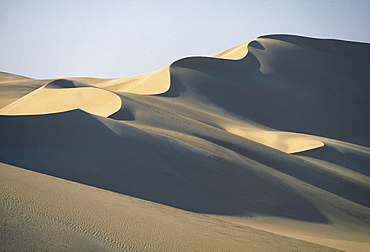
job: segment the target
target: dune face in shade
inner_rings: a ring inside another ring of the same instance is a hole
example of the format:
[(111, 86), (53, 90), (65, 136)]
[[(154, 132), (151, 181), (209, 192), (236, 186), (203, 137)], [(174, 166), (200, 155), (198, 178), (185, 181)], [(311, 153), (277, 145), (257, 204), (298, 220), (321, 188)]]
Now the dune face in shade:
[(23, 251), (25, 247), (32, 251), (305, 251), (370, 251), (370, 163), (369, 112), (370, 44), (282, 35), (269, 35), (252, 40), (210, 57), (189, 57), (178, 60), (155, 72), (116, 79), (77, 78), (38, 80), (4, 73), (0, 76), (0, 251)]
[(5, 107), (0, 110), (0, 114), (5, 115), (35, 115), (57, 113), (76, 109), (80, 109), (89, 113), (106, 117), (118, 111), (121, 107), (121, 99), (115, 94), (109, 91), (90, 86), (85, 84), (81, 84), (67, 80), (56, 80), (38, 89)]

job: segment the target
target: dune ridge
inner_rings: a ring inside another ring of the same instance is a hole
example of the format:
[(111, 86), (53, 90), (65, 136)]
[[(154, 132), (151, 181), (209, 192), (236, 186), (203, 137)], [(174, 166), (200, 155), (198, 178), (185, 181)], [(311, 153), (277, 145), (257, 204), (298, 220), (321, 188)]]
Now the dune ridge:
[[(237, 251), (334, 251), (338, 249), (349, 251), (365, 251), (370, 249), (370, 171), (369, 113), (370, 44), (310, 38), (288, 35), (267, 35), (252, 40), (210, 57), (189, 57), (178, 60), (155, 72), (116, 79), (75, 78), (47, 80), (35, 80), (4, 73), (0, 75), (0, 82), (20, 98), (13, 101), (7, 99), (0, 110), (0, 134), (1, 188), (3, 215), (1, 244), (6, 244), (6, 249), (17, 249), (16, 240), (31, 248), (57, 250), (63, 245), (70, 250), (123, 251), (222, 251), (226, 250)], [(22, 96), (19, 87), (29, 81), (35, 89)], [(60, 209), (49, 206), (57, 194), (63, 198)], [(61, 237), (48, 244), (50, 237), (43, 229)], [(89, 212), (89, 207), (95, 204), (97, 212)], [(27, 186), (36, 190), (25, 193)], [(1, 97), (11, 97), (7, 90)], [(70, 186), (74, 188), (76, 195), (71, 195)], [(24, 194), (35, 200), (29, 202)], [(17, 228), (22, 234), (16, 235)]]
[(21, 98), (1, 109), (0, 114), (5, 115), (31, 115), (46, 114), (62, 112), (76, 109), (80, 109), (90, 113), (104, 116), (108, 116), (115, 113), (120, 109), (122, 104), (119, 96), (118, 96), (111, 92), (81, 83), (67, 80), (55, 80), (43, 86)]

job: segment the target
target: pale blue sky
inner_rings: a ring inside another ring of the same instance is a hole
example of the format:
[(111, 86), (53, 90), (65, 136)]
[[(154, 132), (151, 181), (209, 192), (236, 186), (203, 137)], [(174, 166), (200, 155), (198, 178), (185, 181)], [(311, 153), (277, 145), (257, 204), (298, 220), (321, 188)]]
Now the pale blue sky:
[(34, 78), (54, 78), (80, 76), (111, 78), (123, 77), (157, 70), (180, 58), (196, 55), (212, 55), (264, 34), (281, 33), (303, 35), (312, 37), (344, 39), (353, 41), (370, 42), (370, 1), (366, 0), (218, 0), (188, 0), (184, 1), (168, 0), (128, 0), (124, 1), (112, 0), (0, 0), (0, 70)]

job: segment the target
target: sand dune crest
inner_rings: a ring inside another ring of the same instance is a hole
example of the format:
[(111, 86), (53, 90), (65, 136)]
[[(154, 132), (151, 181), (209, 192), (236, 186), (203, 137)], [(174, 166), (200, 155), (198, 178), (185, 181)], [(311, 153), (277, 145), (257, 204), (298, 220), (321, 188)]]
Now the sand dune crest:
[(121, 100), (118, 96), (111, 92), (84, 84), (65, 80), (56, 80), (38, 89), (5, 107), (0, 110), (0, 115), (35, 115), (57, 113), (76, 109), (80, 109), (93, 114), (104, 116), (108, 116), (118, 111), (122, 105)]

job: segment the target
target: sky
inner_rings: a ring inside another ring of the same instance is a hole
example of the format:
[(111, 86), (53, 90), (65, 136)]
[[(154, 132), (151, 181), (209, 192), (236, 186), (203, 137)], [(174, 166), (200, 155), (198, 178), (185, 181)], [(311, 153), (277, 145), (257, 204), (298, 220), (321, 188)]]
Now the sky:
[(91, 77), (106, 78), (119, 78), (158, 70), (178, 59), (190, 56), (210, 56), (262, 35), (271, 34), (292, 34), (320, 38), (331, 38), (370, 43), (370, 1), (366, 0), (188, 0), (181, 1), (171, 0), (37, 0), (0, 0), (0, 71), (35, 78)]

